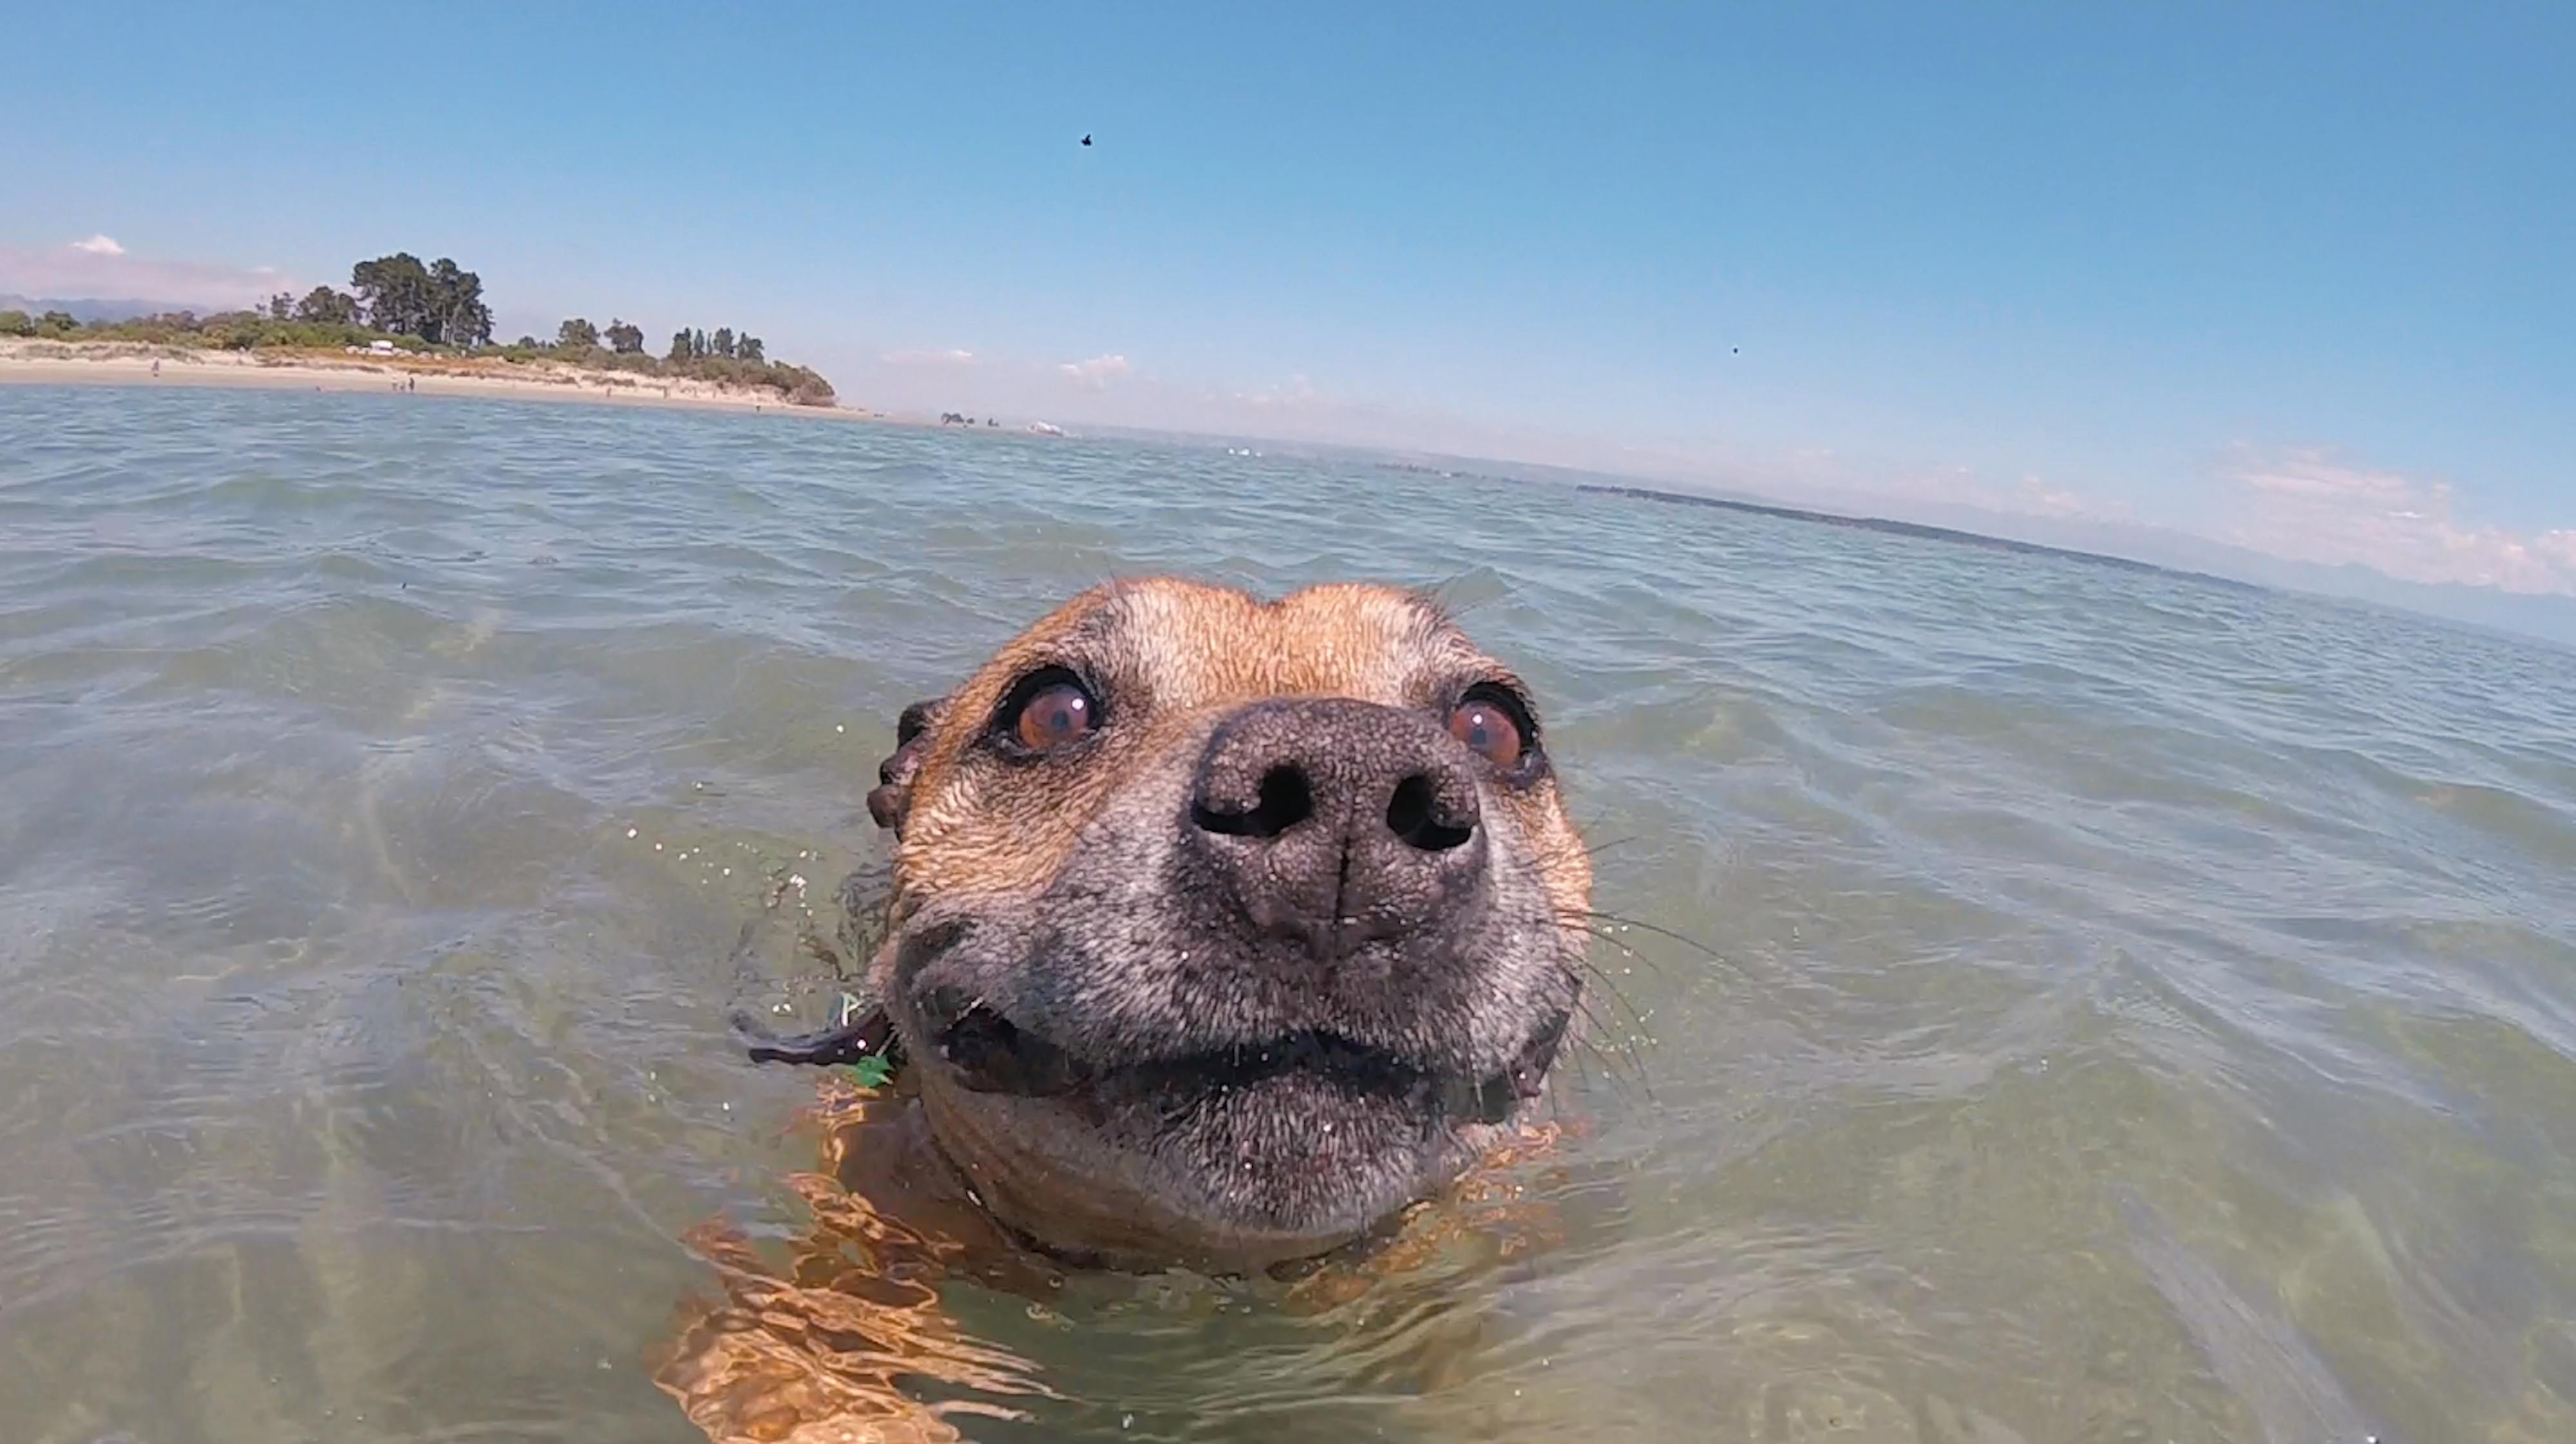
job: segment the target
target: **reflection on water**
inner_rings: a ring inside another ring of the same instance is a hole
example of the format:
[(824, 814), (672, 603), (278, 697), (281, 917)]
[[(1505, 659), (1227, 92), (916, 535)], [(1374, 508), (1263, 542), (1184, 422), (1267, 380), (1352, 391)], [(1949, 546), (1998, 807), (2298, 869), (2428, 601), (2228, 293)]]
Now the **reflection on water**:
[[(0, 389), (0, 1415), (13, 1442), (841, 1438), (1122, 1439), (2286, 1440), (2567, 1441), (2576, 1431), (2576, 672), (2564, 651), (2381, 613), (2165, 576), (1496, 481), (1191, 449), (406, 398)], [(810, 1072), (747, 1065), (724, 1024), (735, 1006), (819, 1021), (843, 982), (805, 943), (841, 926), (836, 881), (879, 858), (860, 804), (901, 705), (936, 693), (1030, 616), (1105, 574), (1154, 568), (1276, 588), (1336, 576), (1441, 583), (1477, 635), (1538, 687), (1611, 913), (1589, 1041), (1552, 1100), (1568, 1135), (1422, 1217), (1367, 1266), (1280, 1280), (1003, 1276), (950, 1230), (885, 1217), (842, 1185), (866, 1129)]]
[[(941, 1442), (962, 1437), (949, 1416), (1027, 1417), (992, 1401), (995, 1396), (1045, 1393), (1028, 1360), (965, 1336), (941, 1304), (942, 1286), (974, 1273), (967, 1254), (974, 1242), (1020, 1268), (982, 1282), (1042, 1297), (1059, 1291), (1062, 1282), (1036, 1261), (1015, 1257), (988, 1234), (980, 1240), (942, 1235), (882, 1206), (888, 1194), (829, 1172), (790, 1178), (810, 1216), (786, 1269), (769, 1268), (739, 1229), (711, 1223), (691, 1231), (690, 1242), (721, 1277), (726, 1301), (691, 1321), (655, 1380), (711, 1438), (722, 1442), (846, 1438)], [(829, 1135), (833, 1163), (855, 1163), (870, 1134), (894, 1126), (869, 1119), (871, 1103), (829, 1085), (817, 1120)], [(925, 1383), (962, 1395), (940, 1401), (923, 1397)]]

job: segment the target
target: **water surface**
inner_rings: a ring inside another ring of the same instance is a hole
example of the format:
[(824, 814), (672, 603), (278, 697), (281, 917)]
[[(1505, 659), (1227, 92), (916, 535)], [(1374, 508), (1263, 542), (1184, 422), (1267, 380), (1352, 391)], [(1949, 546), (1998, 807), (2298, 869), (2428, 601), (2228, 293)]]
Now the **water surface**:
[(1166, 447), (411, 397), (0, 388), (0, 1437), (37, 1442), (699, 1439), (651, 1372), (721, 1288), (698, 1227), (717, 1220), (773, 1261), (809, 1233), (812, 1074), (747, 1065), (724, 1025), (734, 1005), (822, 1012), (837, 983), (797, 940), (836, 926), (831, 884), (879, 855), (860, 804), (901, 705), (937, 693), (1046, 606), (1114, 572), (1175, 569), (1269, 589), (1352, 576), (1446, 585), (1476, 635), (1537, 685), (1609, 910), (1646, 924), (1603, 941), (1590, 1044), (1553, 1099), (1580, 1136), (1517, 1179), (1549, 1242), (1456, 1257), (1317, 1314), (1256, 1287), (1170, 1277), (1032, 1308), (1006, 1294), (950, 1290), (972, 1344), (1023, 1358), (1045, 1390), (965, 1429), (996, 1439), (2144, 1441), (2576, 1440), (2576, 658), (2545, 645), (2202, 580), (1514, 483)]

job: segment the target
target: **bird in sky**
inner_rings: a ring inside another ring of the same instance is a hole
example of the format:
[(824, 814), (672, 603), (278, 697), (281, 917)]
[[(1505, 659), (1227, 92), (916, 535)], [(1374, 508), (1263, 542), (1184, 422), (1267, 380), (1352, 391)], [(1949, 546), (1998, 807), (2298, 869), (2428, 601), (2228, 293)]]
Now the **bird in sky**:
[(1088, 147), (1093, 146), (1093, 140), (1091, 135), (1087, 134), (1081, 139), (1081, 145)]

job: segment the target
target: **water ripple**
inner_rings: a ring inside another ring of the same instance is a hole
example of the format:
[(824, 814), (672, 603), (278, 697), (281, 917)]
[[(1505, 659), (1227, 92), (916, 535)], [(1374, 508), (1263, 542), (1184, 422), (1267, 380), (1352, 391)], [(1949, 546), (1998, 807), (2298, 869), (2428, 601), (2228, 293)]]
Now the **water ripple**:
[(979, 1338), (1036, 1364), (1054, 1398), (990, 1438), (2236, 1439), (2362, 1419), (2408, 1441), (2576, 1439), (2576, 725), (2576, 669), (2551, 648), (2302, 597), (1526, 484), (1165, 444), (1044, 441), (751, 418), (345, 396), (7, 388), (0, 405), (0, 1209), (0, 1415), (28, 1439), (692, 1438), (647, 1367), (709, 1275), (681, 1237), (719, 1214), (772, 1241), (801, 1227), (802, 1080), (744, 1067), (724, 1034), (726, 1008), (829, 994), (798, 934), (832, 929), (828, 882), (874, 854), (859, 803), (895, 718), (1070, 591), (1119, 572), (1173, 568), (1271, 589), (1353, 574), (1442, 588), (1478, 635), (1535, 680), (1601, 877), (1600, 987), (1555, 1103), (1582, 1140), (1522, 1182), (1552, 1244), (1524, 1254), (1470, 1253), (1316, 1318), (1255, 1289), (1164, 1281), (1049, 1317), (968, 1290), (955, 1303)]

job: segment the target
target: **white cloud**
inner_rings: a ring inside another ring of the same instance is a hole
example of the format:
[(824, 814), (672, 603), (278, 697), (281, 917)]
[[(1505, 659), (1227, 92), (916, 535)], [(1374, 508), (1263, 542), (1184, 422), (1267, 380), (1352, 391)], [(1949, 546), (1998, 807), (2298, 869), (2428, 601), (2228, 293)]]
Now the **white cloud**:
[(1106, 354), (1080, 362), (1064, 363), (1059, 366), (1061, 373), (1096, 389), (1104, 388), (1112, 378), (1128, 374), (1133, 369), (1124, 355)]
[(1233, 400), (1264, 409), (1311, 409), (1327, 403), (1305, 374), (1293, 375), (1285, 386), (1272, 386), (1256, 391), (1234, 393)]
[(216, 262), (150, 259), (134, 256), (106, 235), (95, 235), (85, 240), (50, 248), (0, 247), (0, 291), (36, 298), (140, 301), (209, 311), (254, 306), (276, 291), (294, 288), (287, 277), (273, 266), (243, 267)]
[(2126, 522), (2134, 519), (2132, 508), (2124, 501), (2087, 495), (2033, 473), (2009, 484), (1986, 479), (1975, 467), (1959, 464), (1873, 476), (1866, 470), (1849, 466), (1829, 448), (1806, 448), (1792, 452), (1781, 480), (1795, 483), (1793, 489), (1849, 507), (1870, 502), (1900, 512), (1907, 506), (1964, 506), (2000, 514), (2064, 520)]
[(2087, 504), (2077, 494), (2062, 487), (2051, 486), (2035, 474), (2024, 477), (2011, 493), (2014, 508), (2034, 515), (2058, 517), (2069, 517), (2087, 514)]
[(2576, 527), (2526, 534), (2462, 519), (2455, 514), (2452, 485), (2354, 464), (2321, 447), (2262, 450), (2241, 445), (2223, 474), (2238, 486), (2239, 514), (2226, 539), (2287, 558), (2330, 565), (2360, 563), (2402, 580), (2490, 587), (2517, 593), (2576, 595)]

